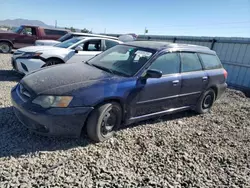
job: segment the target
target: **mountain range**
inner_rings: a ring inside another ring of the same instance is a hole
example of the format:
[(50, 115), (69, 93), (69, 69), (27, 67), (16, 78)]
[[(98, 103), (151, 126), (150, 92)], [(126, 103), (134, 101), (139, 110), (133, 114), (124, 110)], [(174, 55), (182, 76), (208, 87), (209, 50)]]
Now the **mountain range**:
[(17, 26), (24, 25), (28, 25), (37, 26), (50, 28), (55, 26), (48, 25), (43, 22), (39, 20), (35, 20), (21, 19), (7, 19), (5, 20), (0, 20), (0, 26), (19, 27)]

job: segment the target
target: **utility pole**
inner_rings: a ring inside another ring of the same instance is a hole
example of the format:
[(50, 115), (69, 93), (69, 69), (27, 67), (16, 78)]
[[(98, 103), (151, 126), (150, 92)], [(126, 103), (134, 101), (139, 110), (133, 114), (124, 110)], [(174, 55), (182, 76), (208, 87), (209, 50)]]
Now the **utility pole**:
[(145, 27), (144, 34), (145, 37), (146, 33), (148, 33), (148, 31), (147, 27)]
[(57, 28), (57, 20), (55, 20), (55, 28)]
[(106, 34), (106, 27), (104, 30), (104, 34)]

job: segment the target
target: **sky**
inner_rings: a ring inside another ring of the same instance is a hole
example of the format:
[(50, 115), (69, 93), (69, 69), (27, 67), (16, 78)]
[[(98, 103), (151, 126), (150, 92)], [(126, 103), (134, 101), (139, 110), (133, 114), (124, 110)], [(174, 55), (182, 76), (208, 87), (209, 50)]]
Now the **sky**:
[(91, 30), (95, 33), (129, 33), (144, 34), (145, 28), (148, 30), (148, 34), (157, 35), (204, 36), (217, 36), (250, 37), (250, 0), (68, 0), (0, 0), (0, 20), (21, 18), (25, 19), (40, 20), (50, 25), (54, 25), (56, 19), (58, 26), (66, 27), (85, 28)]

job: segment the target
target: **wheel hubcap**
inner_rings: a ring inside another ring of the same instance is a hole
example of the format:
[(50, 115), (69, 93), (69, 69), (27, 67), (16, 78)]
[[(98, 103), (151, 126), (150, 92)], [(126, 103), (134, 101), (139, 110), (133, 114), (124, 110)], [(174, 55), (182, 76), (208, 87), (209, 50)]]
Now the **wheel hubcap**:
[(10, 48), (9, 47), (7, 44), (3, 44), (1, 45), (0, 46), (0, 50), (5, 53), (7, 53), (8, 52)]
[(203, 104), (203, 108), (206, 108), (204, 109), (211, 107), (213, 99), (214, 98), (210, 95), (207, 95), (204, 99)]
[(117, 120), (116, 115), (117, 117), (117, 114), (115, 110), (114, 109), (110, 109), (110, 110), (106, 112), (102, 121), (101, 131), (104, 136), (113, 131), (114, 128), (116, 124)]

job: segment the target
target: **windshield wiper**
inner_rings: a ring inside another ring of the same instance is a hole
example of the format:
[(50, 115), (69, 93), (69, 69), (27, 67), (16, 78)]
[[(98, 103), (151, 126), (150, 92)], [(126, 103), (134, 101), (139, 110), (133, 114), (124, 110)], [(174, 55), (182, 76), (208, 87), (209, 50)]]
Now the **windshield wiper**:
[(110, 69), (99, 65), (94, 64), (90, 64), (93, 66), (100, 69), (113, 74), (115, 73)]
[(91, 64), (87, 61), (83, 61), (83, 63), (84, 63), (91, 66), (93, 64)]

